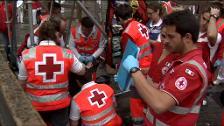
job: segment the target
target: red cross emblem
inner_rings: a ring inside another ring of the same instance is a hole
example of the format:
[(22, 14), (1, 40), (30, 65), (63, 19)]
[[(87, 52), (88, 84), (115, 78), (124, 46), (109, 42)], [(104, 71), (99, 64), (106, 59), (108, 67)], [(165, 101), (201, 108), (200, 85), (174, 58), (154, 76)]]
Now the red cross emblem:
[(147, 28), (145, 28), (147, 27), (142, 25), (142, 24), (137, 25), (139, 26), (139, 29), (138, 30), (140, 31), (141, 35), (147, 39), (149, 39), (149, 32)]
[(185, 77), (180, 77), (176, 80), (175, 85), (177, 88), (177, 89), (182, 90), (186, 89), (187, 85), (187, 81)]
[(62, 61), (57, 61), (56, 58), (56, 54), (43, 54), (43, 61), (39, 62), (35, 62), (35, 75), (38, 75), (43, 76), (43, 82), (56, 82), (56, 76), (62, 74), (64, 74), (64, 62)]
[(88, 97), (88, 99), (91, 105), (97, 105), (98, 107), (99, 108), (100, 108), (106, 104), (105, 100), (107, 99), (107, 96), (105, 92), (104, 91), (100, 91), (97, 89), (93, 89), (95, 90), (90, 91), (91, 95), (92, 96)]

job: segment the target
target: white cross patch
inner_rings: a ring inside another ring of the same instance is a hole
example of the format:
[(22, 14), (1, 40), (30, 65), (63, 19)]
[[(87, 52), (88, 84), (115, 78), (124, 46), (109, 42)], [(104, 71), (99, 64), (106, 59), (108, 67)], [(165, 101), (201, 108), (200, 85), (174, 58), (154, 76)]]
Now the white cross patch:
[(147, 39), (149, 39), (149, 32), (147, 27), (141, 24), (138, 24), (139, 28), (138, 30), (139, 30), (143, 38), (144, 37)]
[(56, 82), (56, 76), (59, 75), (64, 74), (64, 61), (58, 61), (56, 60), (57, 58), (56, 54), (49, 53), (45, 53), (44, 55), (43, 53), (43, 61), (37, 62), (35, 62), (35, 75), (38, 75), (43, 76), (43, 82)]
[(187, 81), (185, 77), (180, 77), (176, 80), (175, 84), (176, 88), (180, 90), (185, 90), (187, 86), (188, 82), (187, 84)]
[(91, 95), (91, 96), (88, 97), (88, 100), (89, 102), (92, 106), (97, 105), (98, 109), (99, 108), (103, 107), (106, 103), (105, 99), (106, 100), (108, 98), (105, 92), (104, 91), (100, 91), (97, 89), (92, 90), (90, 91)]

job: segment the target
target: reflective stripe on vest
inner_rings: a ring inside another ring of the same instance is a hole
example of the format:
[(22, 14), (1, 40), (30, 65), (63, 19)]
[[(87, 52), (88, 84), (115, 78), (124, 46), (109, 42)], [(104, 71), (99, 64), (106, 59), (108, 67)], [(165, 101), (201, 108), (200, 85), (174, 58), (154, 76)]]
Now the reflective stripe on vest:
[(136, 122), (141, 121), (143, 121), (145, 119), (141, 117), (132, 117), (132, 121)]
[[(144, 45), (139, 46), (141, 52), (142, 51), (144, 51), (139, 57), (138, 58), (140, 59), (146, 56), (147, 56), (152, 53), (151, 46), (152, 45), (148, 42), (146, 43), (142, 44)], [(146, 50), (147, 48), (147, 51), (146, 51), (143, 50)]]
[(151, 113), (147, 107), (147, 110), (144, 109), (144, 113), (146, 114), (146, 117), (153, 125), (158, 126), (168, 126), (168, 125), (161, 121), (157, 119), (155, 119), (155, 124), (153, 123), (154, 121), (154, 117)]
[(36, 48), (34, 47), (32, 48), (30, 48), (28, 53), (23, 55), (23, 60), (28, 60), (34, 58), (36, 58)]
[(106, 118), (99, 122), (95, 123), (89, 123), (91, 124), (87, 123), (84, 123), (84, 126), (102, 126), (109, 122), (110, 121), (114, 118), (115, 118), (116, 114), (117, 113), (114, 113), (112, 114)]
[(29, 93), (27, 93), (28, 95), (31, 99), (32, 100), (38, 102), (50, 102), (60, 100), (65, 98), (68, 97), (69, 93), (67, 92), (63, 92), (65, 93), (60, 93), (52, 95), (37, 96), (33, 95)]
[(114, 109), (112, 106), (106, 109), (100, 113), (92, 116), (84, 116), (80, 117), (83, 119), (81, 120), (88, 121), (93, 121), (99, 119), (103, 117), (112, 111), (114, 111)]
[(57, 84), (45, 85), (39, 85), (31, 83), (26, 84), (27, 88), (36, 89), (54, 89), (63, 88), (67, 88), (68, 86), (68, 82), (64, 82), (64, 83)]
[(152, 53), (151, 49), (146, 51), (144, 53), (138, 57), (138, 59), (145, 58), (143, 57), (148, 56)]
[(176, 114), (182, 114), (193, 113), (198, 114), (200, 111), (200, 107), (202, 106), (198, 105), (194, 105), (194, 106), (190, 108), (178, 106), (174, 106), (171, 110), (168, 111), (175, 113)]

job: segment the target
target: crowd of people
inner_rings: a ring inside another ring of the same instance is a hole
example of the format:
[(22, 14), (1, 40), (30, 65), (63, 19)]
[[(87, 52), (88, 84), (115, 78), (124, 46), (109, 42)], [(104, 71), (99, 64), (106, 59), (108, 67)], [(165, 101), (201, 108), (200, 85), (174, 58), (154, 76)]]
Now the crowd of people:
[[(117, 126), (126, 125), (116, 110), (117, 105), (114, 90), (111, 86), (110, 82), (104, 81), (98, 81), (96, 77), (96, 71), (102, 60), (106, 60), (113, 57), (108, 54), (108, 43), (113, 36), (113, 17), (122, 27), (120, 30), (121, 39), (120, 40), (121, 52), (124, 53), (129, 39), (140, 49), (137, 58), (129, 55), (119, 64), (128, 72), (133, 81), (132, 87), (130, 85), (131, 95), (129, 100), (130, 108), (130, 116), (132, 120), (130, 125), (137, 126), (192, 126), (196, 125), (199, 117), (200, 109), (206, 96), (208, 87), (222, 82), (224, 78), (219, 78), (220, 68), (224, 64), (223, 60), (224, 48), (224, 30), (223, 7), (221, 3), (212, 3), (201, 9), (198, 15), (193, 14), (190, 10), (183, 7), (176, 9), (177, 3), (167, 2), (150, 1), (149, 3), (141, 0), (117, 1), (109, 1), (110, 8), (106, 28), (109, 38), (106, 38), (100, 30), (88, 16), (82, 17), (76, 26), (72, 26), (68, 35), (66, 31), (67, 19), (61, 13), (61, 5), (55, 2), (48, 5), (48, 11), (44, 13), (40, 13), (37, 20), (32, 23), (37, 26), (34, 30), (34, 37), (32, 43), (30, 34), (27, 33), (20, 47), (17, 52), (18, 58), (18, 79), (22, 87), (29, 97), (33, 106), (39, 113), (47, 125), (60, 126), (65, 126), (69, 125), (74, 126), (82, 125), (99, 126)], [(1, 27), (1, 35), (8, 36), (6, 28)], [(0, 7), (0, 12), (3, 13), (4, 1)], [(5, 51), (9, 54), (6, 42)]]

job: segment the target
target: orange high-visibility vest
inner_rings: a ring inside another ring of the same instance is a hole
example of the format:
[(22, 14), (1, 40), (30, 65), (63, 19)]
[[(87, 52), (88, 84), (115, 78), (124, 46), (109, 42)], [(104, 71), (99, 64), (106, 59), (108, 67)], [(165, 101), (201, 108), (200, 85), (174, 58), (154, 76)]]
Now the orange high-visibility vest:
[[(149, 29), (144, 25), (134, 20), (132, 20), (128, 25), (122, 34), (122, 38), (124, 36), (128, 36), (140, 49), (138, 56), (139, 63), (141, 68), (145, 68), (150, 67), (150, 64), (152, 59), (152, 55), (149, 36)], [(126, 43), (128, 42), (122, 41), (121, 40), (121, 44), (122, 48), (126, 47)]]
[(78, 28), (82, 27), (81, 26), (80, 23), (76, 28), (73, 28), (71, 29), (75, 44), (77, 51), (81, 54), (88, 54), (90, 55), (94, 53), (99, 47), (99, 45), (102, 35), (99, 29), (97, 27), (96, 29), (96, 33), (95, 33), (89, 37), (87, 38), (83, 37), (82, 35), (77, 32)]
[(84, 125), (91, 126), (121, 126), (122, 121), (121, 120), (119, 116), (117, 114), (114, 108), (113, 104), (113, 100), (114, 92), (112, 88), (105, 84), (95, 84), (91, 86), (82, 90), (82, 91), (75, 96), (74, 96), (73, 100), (76, 104), (80, 112), (81, 117), (83, 126)]
[(27, 79), (27, 83), (25, 87), (25, 90), (32, 101), (32, 105), (38, 110), (36, 111), (44, 111), (55, 110), (67, 107), (70, 103), (70, 99), (71, 99), (68, 92), (68, 73), (71, 69), (74, 59), (72, 51), (65, 49), (55, 45), (39, 45), (37, 46), (23, 51), (22, 55), (24, 63), (27, 73), (28, 77)]

